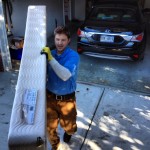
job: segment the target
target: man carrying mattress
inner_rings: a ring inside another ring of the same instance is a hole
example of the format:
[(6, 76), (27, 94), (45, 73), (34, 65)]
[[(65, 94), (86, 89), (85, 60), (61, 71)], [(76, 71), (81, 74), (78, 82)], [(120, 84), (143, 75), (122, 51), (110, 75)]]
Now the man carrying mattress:
[(47, 127), (49, 135), (49, 139), (52, 146), (52, 150), (57, 150), (60, 144), (60, 139), (58, 135), (57, 136), (57, 131), (58, 123), (60, 123), (61, 127), (65, 130), (63, 138), (64, 142), (68, 143), (70, 141), (72, 134), (74, 134), (77, 130), (76, 117), (77, 113), (76, 106), (76, 99), (75, 95), (76, 85), (78, 67), (79, 61), (79, 55), (67, 45), (70, 43), (70, 34), (67, 28), (62, 26), (59, 26), (54, 30), (55, 42), (56, 49), (51, 51), (48, 47), (44, 47), (42, 51), (43, 54), (44, 52), (47, 56), (48, 62), (48, 68), (47, 73), (48, 71), (47, 88)]

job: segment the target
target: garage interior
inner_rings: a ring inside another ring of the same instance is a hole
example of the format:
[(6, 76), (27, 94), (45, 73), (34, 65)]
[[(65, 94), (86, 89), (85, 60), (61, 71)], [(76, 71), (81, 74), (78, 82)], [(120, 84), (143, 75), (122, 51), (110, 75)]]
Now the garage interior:
[[(27, 7), (30, 5), (46, 5), (47, 7), (47, 11), (48, 15), (47, 24), (48, 28), (47, 29), (47, 41), (52, 41), (47, 45), (53, 48), (54, 45), (53, 40), (53, 30), (56, 26), (61, 25), (65, 25), (69, 27), (70, 26), (72, 30), (71, 29), (72, 34), (76, 32), (76, 30), (80, 24), (81, 21), (82, 23), (90, 11), (94, 0), (83, 0), (82, 3), (78, 0), (66, 0), (60, 1), (62, 0), (53, 1), (55, 0), (47, 1), (48, 0), (40, 1), (42, 0), (35, 1), (33, 0), (29, 1), (29, 0), (22, 2), (24, 1), (14, 0), (0, 0), (0, 14), (2, 19), (0, 20), (1, 22), (0, 34), (4, 36), (1, 36), (0, 41), (0, 71), (7, 71), (17, 66), (18, 69), (21, 60), (20, 56), (15, 56), (15, 54), (10, 53), (10, 47), (12, 40), (17, 43), (19, 47), (18, 48), (18, 55), (23, 52), (20, 50), (24, 47), (22, 43), (25, 32), (25, 27), (27, 11)], [(148, 0), (139, 0), (140, 6), (141, 4), (141, 9), (146, 8), (150, 8), (150, 1)], [(147, 20), (149, 23), (149, 13), (147, 16)], [(3, 52), (6, 55), (2, 55)]]

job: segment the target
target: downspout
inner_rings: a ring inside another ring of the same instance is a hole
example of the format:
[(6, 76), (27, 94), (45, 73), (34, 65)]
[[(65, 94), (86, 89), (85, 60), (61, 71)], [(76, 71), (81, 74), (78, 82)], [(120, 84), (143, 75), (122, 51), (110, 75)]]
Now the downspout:
[(2, 0), (0, 0), (0, 36), (1, 34), (0, 39), (0, 51), (2, 58), (3, 66), (5, 71), (10, 71), (12, 68), (11, 59), (9, 49), (7, 36), (6, 27), (4, 16), (2, 2)]

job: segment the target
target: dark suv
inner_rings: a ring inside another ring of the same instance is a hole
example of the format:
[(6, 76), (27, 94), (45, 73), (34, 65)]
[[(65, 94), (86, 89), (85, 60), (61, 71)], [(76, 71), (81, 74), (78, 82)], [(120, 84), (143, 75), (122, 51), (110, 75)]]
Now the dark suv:
[(120, 59), (133, 60), (135, 61), (140, 60), (144, 58), (144, 53), (146, 42), (146, 24), (144, 19), (143, 16), (142, 10), (137, 0), (101, 0), (93, 5), (93, 7), (88, 17), (87, 18), (78, 30), (77, 35), (78, 33), (78, 37), (77, 48), (78, 53), (83, 53), (87, 55), (98, 57), (113, 59)]

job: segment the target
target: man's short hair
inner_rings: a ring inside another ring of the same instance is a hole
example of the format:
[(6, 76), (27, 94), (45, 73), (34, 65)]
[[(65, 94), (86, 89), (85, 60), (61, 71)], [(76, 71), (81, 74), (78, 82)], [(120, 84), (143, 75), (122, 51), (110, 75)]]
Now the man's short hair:
[(63, 26), (59, 26), (55, 28), (54, 32), (54, 36), (57, 34), (65, 34), (68, 38), (69, 40), (70, 36), (70, 33), (67, 27)]

